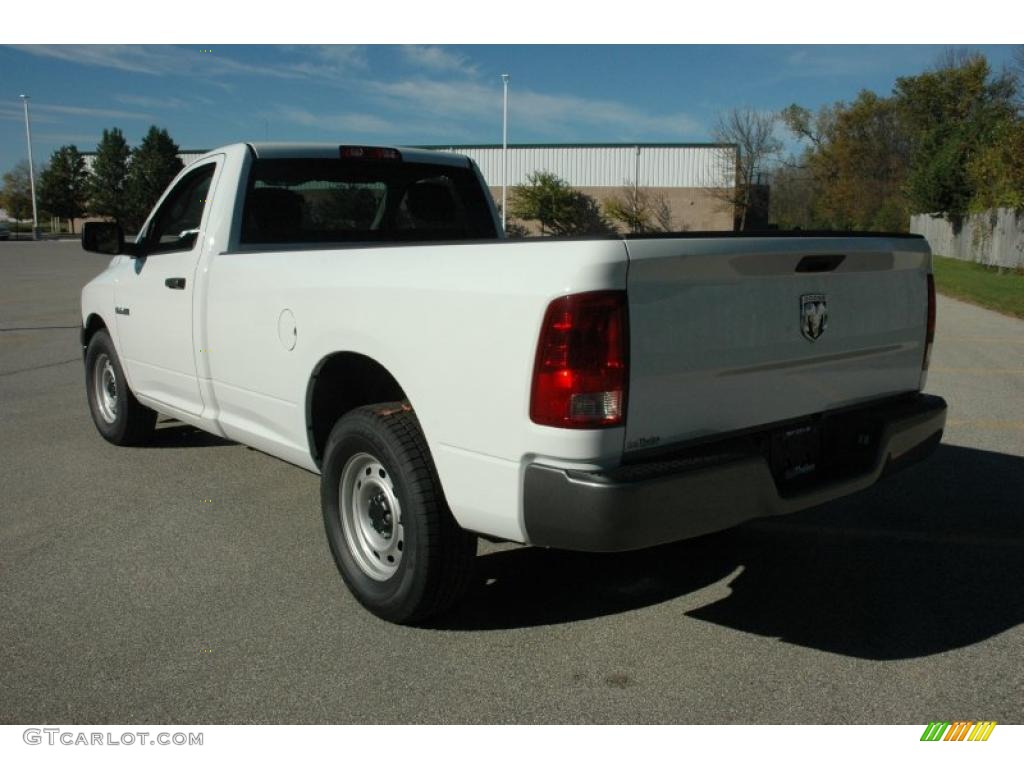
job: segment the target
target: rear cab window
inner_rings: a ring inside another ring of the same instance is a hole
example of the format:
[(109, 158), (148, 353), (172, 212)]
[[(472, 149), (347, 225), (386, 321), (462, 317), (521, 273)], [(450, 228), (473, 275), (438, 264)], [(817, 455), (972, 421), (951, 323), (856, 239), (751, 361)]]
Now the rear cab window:
[(245, 194), (240, 239), (242, 245), (321, 243), (414, 242), (493, 239), (498, 236), (488, 201), (478, 179), (469, 166), (463, 167), (389, 159), (335, 158), (269, 158), (253, 160)]

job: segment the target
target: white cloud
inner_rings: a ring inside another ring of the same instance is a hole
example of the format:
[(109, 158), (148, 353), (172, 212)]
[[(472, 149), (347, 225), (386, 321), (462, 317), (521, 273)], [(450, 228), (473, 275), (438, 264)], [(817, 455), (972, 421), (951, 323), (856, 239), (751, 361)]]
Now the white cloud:
[(785, 55), (776, 71), (772, 73), (772, 81), (783, 81), (794, 78), (810, 78), (860, 76), (873, 72), (884, 71), (889, 65), (893, 56), (898, 56), (902, 53), (897, 46), (887, 46), (883, 50), (861, 46), (811, 46), (794, 50)]
[[(228, 92), (236, 90), (229, 77), (255, 77), (297, 81), (318, 80), (335, 85), (346, 82), (346, 78), (354, 72), (364, 70), (368, 65), (364, 45), (283, 45), (275, 47), (280, 63), (273, 66), (246, 62), (231, 56), (231, 46), (210, 51), (196, 46), (170, 45), (17, 45), (11, 46), (32, 55), (53, 58), (83, 66), (99, 67), (142, 75), (191, 77)], [(179, 99), (162, 99), (143, 96), (118, 96), (120, 102), (155, 109), (167, 107), (176, 109), (186, 107), (187, 103)]]
[(75, 133), (33, 133), (33, 139), (40, 142), (65, 145), (70, 144), (75, 144), (80, 151), (92, 149), (99, 141), (101, 137), (95, 134)]
[(426, 45), (407, 45), (401, 47), (402, 54), (409, 63), (415, 67), (429, 69), (437, 71), (454, 71), (469, 75), (477, 74), (477, 68), (469, 62), (466, 57), (438, 46)]
[[(0, 107), (0, 120), (6, 120), (20, 122), (24, 122), (24, 115), (23, 108), (14, 108)], [(40, 123), (57, 123), (61, 122), (57, 118), (43, 114), (42, 115), (36, 114), (34, 104), (32, 107), (33, 111), (31, 117), (33, 124)]]
[(580, 124), (591, 126), (606, 126), (618, 135), (640, 138), (647, 134), (666, 135), (678, 137), (697, 135), (701, 130), (701, 124), (685, 113), (665, 114), (661, 115), (648, 113), (634, 106), (615, 101), (588, 99), (579, 97), (532, 92), (528, 91), (517, 97), (514, 103), (522, 119), (530, 120), (532, 125), (550, 124), (554, 128), (568, 129)]
[[(365, 68), (368, 64), (365, 53), (365, 47), (360, 45), (321, 45), (312, 47), (314, 54), (319, 60), (340, 67), (360, 69)], [(305, 50), (311, 46), (303, 46)]]
[(393, 134), (399, 131), (400, 127), (384, 119), (374, 115), (358, 113), (315, 114), (304, 109), (291, 107), (280, 107), (277, 113), (279, 118), (287, 122), (301, 126), (322, 129), (326, 131), (357, 133)]
[(98, 108), (32, 103), (33, 119), (36, 111), (84, 117), (112, 118), (145, 121), (155, 119), (153, 115), (145, 113)]
[(158, 97), (140, 96), (127, 94), (113, 95), (114, 100), (123, 104), (154, 110), (163, 109), (171, 109), (176, 110), (187, 109), (193, 106), (188, 102), (179, 98), (170, 96)]
[(246, 63), (216, 51), (208, 53), (199, 47), (168, 45), (34, 45), (11, 46), (30, 54), (58, 59), (86, 66), (94, 66), (153, 76), (176, 75), (203, 77), (220, 77), (228, 75), (252, 75), (282, 78), (301, 78), (305, 73), (296, 70), (293, 66), (271, 67)]
[(82, 45), (14, 45), (13, 47), (33, 55), (59, 59), (82, 65), (103, 67), (138, 73), (161, 74), (158, 68), (146, 62), (146, 57), (140, 55), (142, 46)]
[[(514, 137), (516, 125), (528, 125), (533, 132), (572, 138), (583, 126), (592, 134), (594, 128), (604, 129), (608, 139), (642, 139), (646, 136), (655, 135), (677, 138), (697, 136), (701, 131), (701, 125), (689, 115), (678, 113), (657, 115), (620, 102), (514, 89), (510, 93), (510, 131)], [(416, 79), (390, 83), (378, 82), (367, 84), (369, 95), (390, 109), (399, 112), (427, 114), (445, 120), (470, 119), (483, 122), (493, 122), (498, 131), (501, 122), (502, 94), (499, 86), (486, 86), (475, 82)]]
[[(291, 124), (342, 132), (398, 135), (413, 141), (437, 138), (444, 142), (500, 135), (502, 90), (497, 76), (484, 82), (471, 62), (463, 55), (437, 45), (401, 46), (403, 59), (424, 74), (397, 80), (370, 80), (366, 48), (362, 46), (278, 46), (280, 64), (273, 66), (238, 60), (230, 56), (230, 49), (207, 54), (197, 47), (158, 45), (28, 45), (16, 47), (35, 55), (53, 57), (86, 66), (97, 66), (153, 75), (186, 75), (226, 88), (234, 87), (228, 76), (237, 75), (320, 81), (344, 85), (360, 97), (355, 110), (315, 114), (307, 109), (285, 108), (279, 118)], [(683, 112), (658, 113), (613, 99), (600, 99), (521, 88), (513, 81), (510, 93), (510, 136), (514, 141), (528, 127), (531, 135), (572, 142), (584, 134), (608, 141), (681, 140), (702, 136), (702, 125)], [(184, 109), (199, 96), (184, 98), (123, 94), (113, 97), (120, 104), (146, 111), (53, 107), (51, 113), (135, 120), (154, 120), (148, 113), (166, 114), (166, 109)]]
[(333, 81), (352, 72), (365, 69), (368, 65), (364, 46), (354, 45), (304, 45), (302, 46), (279, 46), (281, 51), (291, 54), (298, 54), (304, 58), (281, 65), (282, 71), (294, 76), (305, 76), (329, 80)]

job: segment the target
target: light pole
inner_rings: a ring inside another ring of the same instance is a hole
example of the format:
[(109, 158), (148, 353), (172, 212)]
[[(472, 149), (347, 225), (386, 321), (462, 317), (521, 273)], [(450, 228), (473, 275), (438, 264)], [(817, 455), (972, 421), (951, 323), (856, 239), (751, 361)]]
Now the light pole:
[(638, 218), (637, 214), (639, 199), (639, 184), (640, 162), (641, 149), (638, 144), (635, 148), (635, 163), (634, 186), (634, 198), (633, 203), (634, 227)]
[(33, 215), (33, 239), (38, 239), (39, 235), (38, 230), (38, 219), (34, 178), (34, 169), (32, 151), (31, 129), (30, 124), (28, 101), (30, 97), (24, 93), (19, 96), (23, 100), (24, 110), (29, 163), (30, 177), (30, 184)]
[(506, 226), (507, 186), (508, 167), (507, 156), (508, 124), (508, 85), (510, 77), (508, 74), (502, 74), (503, 90), (503, 142), (502, 146), (503, 150), (502, 157), (503, 170), (502, 179), (502, 227), (504, 232)]

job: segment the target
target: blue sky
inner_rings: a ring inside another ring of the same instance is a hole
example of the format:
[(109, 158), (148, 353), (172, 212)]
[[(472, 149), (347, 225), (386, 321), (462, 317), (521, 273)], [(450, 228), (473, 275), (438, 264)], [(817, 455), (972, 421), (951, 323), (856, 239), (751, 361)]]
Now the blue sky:
[[(794, 102), (813, 108), (838, 100), (851, 100), (862, 88), (888, 95), (897, 77), (917, 73), (931, 66), (943, 45), (719, 45), (557, 45), (349, 46), (51, 45), (0, 46), (0, 172), (26, 156), (20, 92), (31, 94), (34, 152), (38, 164), (61, 144), (75, 143), (81, 150), (93, 150), (103, 127), (119, 126), (134, 146), (152, 123), (166, 128), (182, 148), (207, 148), (242, 140), (369, 142), (392, 144), (501, 143), (501, 72), (511, 73), (511, 143), (708, 141), (716, 112), (740, 105), (773, 111)], [(1013, 45), (976, 46), (997, 69), (1011, 60)]]

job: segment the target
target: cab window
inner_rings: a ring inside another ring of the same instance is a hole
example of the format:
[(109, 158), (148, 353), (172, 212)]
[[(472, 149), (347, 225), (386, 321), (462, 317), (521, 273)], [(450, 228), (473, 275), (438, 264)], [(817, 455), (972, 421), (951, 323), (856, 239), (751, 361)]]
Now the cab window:
[(417, 242), (495, 238), (497, 234), (488, 200), (471, 168), (405, 161), (295, 158), (291, 159), (256, 159), (253, 164), (246, 193), (241, 232), (242, 244), (365, 242)]
[(182, 178), (171, 192), (157, 212), (151, 224), (145, 241), (147, 254), (153, 254), (176, 251), (192, 250), (197, 239), (215, 168), (215, 163), (209, 163), (191, 172)]

